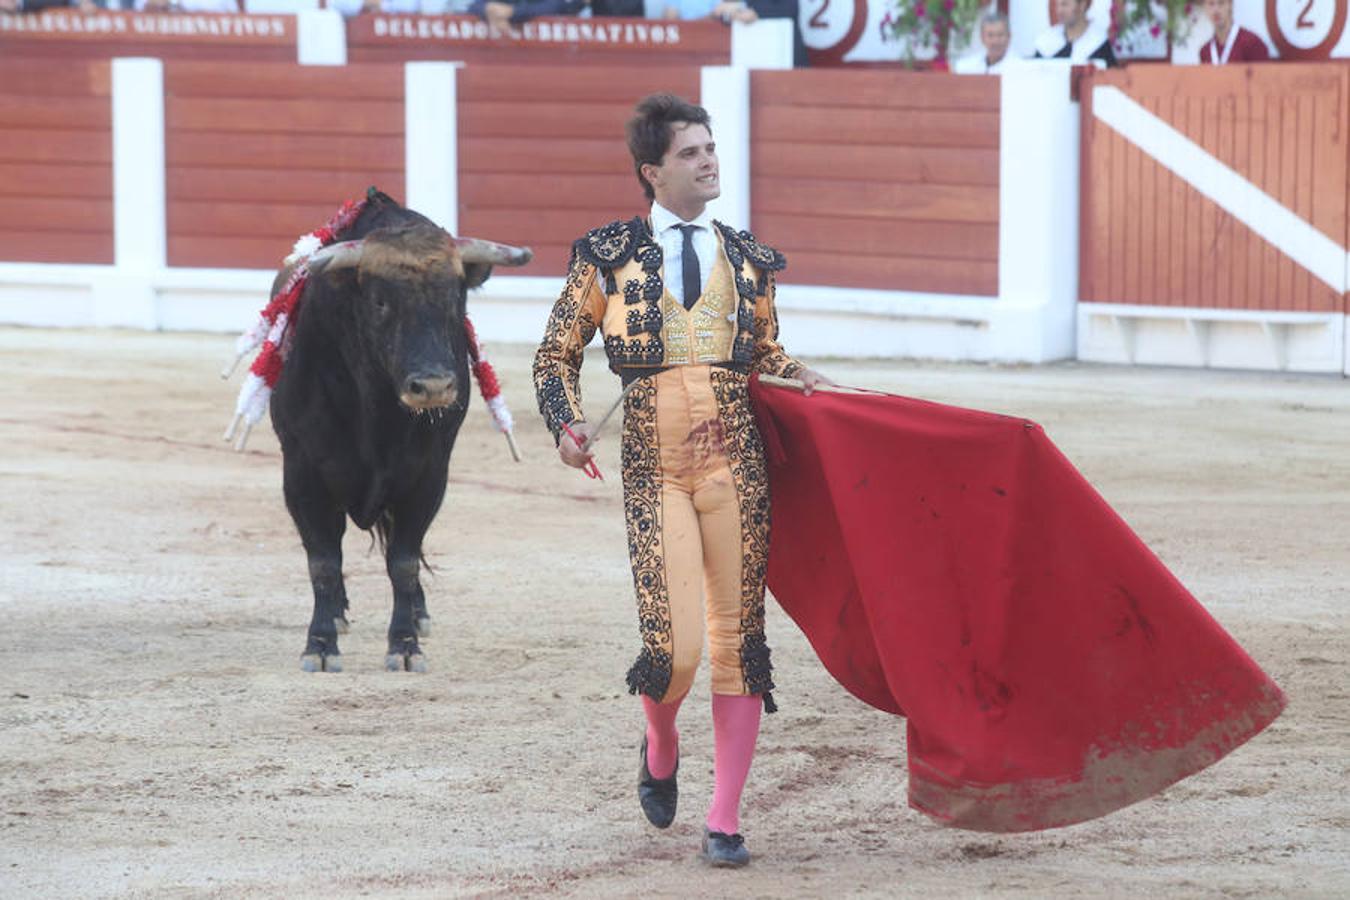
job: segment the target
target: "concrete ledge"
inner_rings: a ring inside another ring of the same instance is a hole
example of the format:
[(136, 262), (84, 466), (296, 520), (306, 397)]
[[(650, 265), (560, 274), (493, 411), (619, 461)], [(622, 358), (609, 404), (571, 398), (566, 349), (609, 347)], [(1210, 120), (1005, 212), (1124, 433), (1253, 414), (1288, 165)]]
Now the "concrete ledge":
[(269, 270), (167, 269), (128, 274), (112, 266), (0, 263), (0, 323), (52, 327), (88, 327), (117, 326), (156, 330), (184, 330), (234, 332), (246, 330), (266, 302), (274, 273)]
[(1078, 358), (1088, 361), (1133, 364), (1308, 372), (1347, 372), (1345, 351), (1350, 335), (1344, 314), (1273, 311), (1183, 308), (1084, 303), (1078, 307)]
[[(914, 357), (951, 360), (1045, 361), (1040, 341), (1051, 309), (1042, 305), (1019, 306), (990, 297), (784, 285), (778, 291), (782, 342), (794, 353), (806, 356), (874, 357)], [(275, 273), (269, 270), (165, 269), (129, 276), (110, 266), (79, 266), (0, 263), (0, 324), (80, 327), (116, 325), (154, 330), (185, 330), (238, 333), (250, 326), (265, 303)], [(500, 276), (492, 278), (469, 298), (468, 311), (484, 340), (535, 343), (540, 337), (549, 313), (565, 282), (561, 277)]]

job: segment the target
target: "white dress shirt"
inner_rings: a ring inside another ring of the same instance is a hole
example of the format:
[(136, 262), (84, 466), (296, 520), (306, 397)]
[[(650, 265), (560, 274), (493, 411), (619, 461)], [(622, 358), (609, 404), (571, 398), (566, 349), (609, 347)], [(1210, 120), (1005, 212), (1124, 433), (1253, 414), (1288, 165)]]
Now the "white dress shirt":
[(683, 234), (677, 226), (682, 225), (696, 225), (697, 229), (692, 236), (692, 243), (699, 258), (700, 284), (706, 288), (714, 264), (718, 246), (713, 230), (711, 213), (706, 209), (696, 219), (687, 222), (655, 201), (651, 207), (650, 220), (653, 233), (663, 252), (663, 280), (665, 288), (680, 304), (684, 306), (683, 285)]
[(987, 61), (987, 53), (982, 49), (979, 53), (970, 55), (960, 58), (952, 65), (951, 70), (954, 74), (970, 75), (975, 74), (1001, 74), (1008, 59), (1007, 53), (997, 62), (991, 65)]

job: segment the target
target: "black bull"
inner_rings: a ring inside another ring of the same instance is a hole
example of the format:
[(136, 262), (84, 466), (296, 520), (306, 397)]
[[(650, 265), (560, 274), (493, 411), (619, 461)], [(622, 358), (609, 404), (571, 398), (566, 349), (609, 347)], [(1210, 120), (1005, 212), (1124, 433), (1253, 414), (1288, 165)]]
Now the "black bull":
[(314, 255), (293, 330), (293, 345), (270, 402), (271, 419), (284, 457), (284, 496), (307, 555), (315, 603), (301, 666), (308, 671), (341, 671), (338, 635), (346, 631), (348, 603), (342, 573), (342, 540), (348, 515), (362, 529), (375, 531), (384, 550), (395, 601), (388, 631), (387, 669), (425, 671), (426, 663), (417, 639), (428, 634), (430, 621), (419, 577), (423, 539), (443, 500), (451, 452), (471, 394), (465, 321), (466, 291), (485, 282), (494, 264), (521, 265), (530, 259), (529, 251), (468, 239), (454, 240), (429, 220), (376, 193), (350, 228), (337, 236), (341, 242)]

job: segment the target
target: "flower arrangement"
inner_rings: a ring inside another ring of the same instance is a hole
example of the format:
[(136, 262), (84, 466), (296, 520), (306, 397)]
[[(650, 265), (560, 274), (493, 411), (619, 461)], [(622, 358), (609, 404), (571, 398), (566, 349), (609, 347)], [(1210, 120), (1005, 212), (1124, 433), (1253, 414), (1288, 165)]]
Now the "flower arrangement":
[(912, 64), (918, 57), (929, 58), (930, 52), (940, 60), (966, 49), (975, 33), (976, 24), (987, 9), (987, 0), (895, 0), (893, 11), (888, 17), (890, 30), (903, 46), (906, 60)]
[(1188, 35), (1196, 20), (1194, 0), (1112, 0), (1110, 36), (1114, 45), (1121, 57), (1144, 56), (1168, 56), (1168, 43), (1183, 41)]

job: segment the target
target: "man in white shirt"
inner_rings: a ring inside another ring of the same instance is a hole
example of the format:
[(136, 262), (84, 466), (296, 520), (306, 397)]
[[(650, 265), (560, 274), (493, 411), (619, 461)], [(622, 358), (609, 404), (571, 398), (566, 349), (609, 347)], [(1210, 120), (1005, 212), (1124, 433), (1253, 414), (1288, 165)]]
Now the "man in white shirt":
[(997, 74), (1003, 71), (1011, 36), (1008, 17), (1002, 13), (994, 12), (984, 16), (980, 23), (980, 37), (984, 52), (972, 54), (957, 60), (952, 67), (954, 74)]

